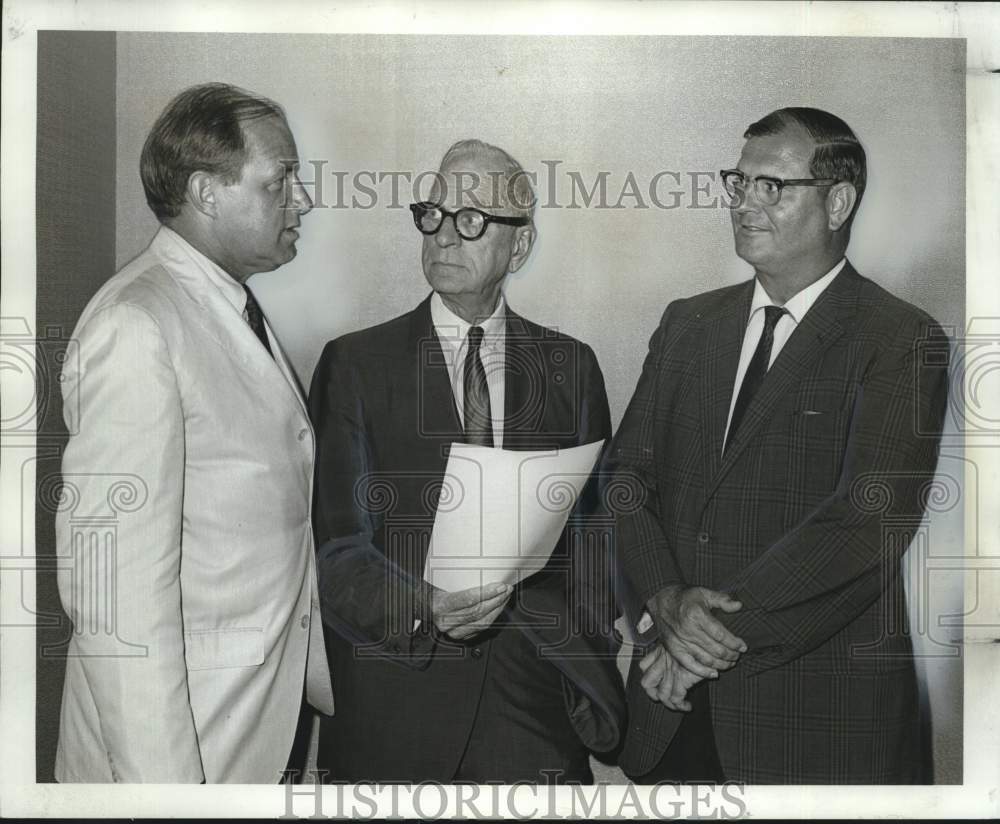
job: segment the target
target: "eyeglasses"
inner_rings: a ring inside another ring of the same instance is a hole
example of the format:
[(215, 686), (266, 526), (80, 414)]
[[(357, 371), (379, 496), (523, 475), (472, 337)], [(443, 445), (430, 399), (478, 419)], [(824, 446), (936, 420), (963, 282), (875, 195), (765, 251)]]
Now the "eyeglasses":
[(756, 199), (764, 205), (772, 206), (777, 204), (780, 200), (783, 188), (789, 186), (809, 186), (816, 187), (831, 186), (841, 181), (829, 178), (787, 179), (783, 179), (767, 176), (759, 176), (749, 179), (741, 170), (720, 170), (720, 175), (726, 191), (733, 200), (733, 207), (741, 205), (746, 194), (748, 184), (752, 181)]
[(530, 217), (509, 217), (492, 215), (471, 207), (466, 207), (453, 211), (446, 210), (439, 205), (429, 202), (420, 202), (409, 205), (417, 230), (426, 235), (437, 234), (447, 216), (452, 218), (457, 232), (463, 239), (473, 241), (478, 239), (484, 234), (490, 223), (495, 223), (514, 226), (524, 226), (530, 223)]

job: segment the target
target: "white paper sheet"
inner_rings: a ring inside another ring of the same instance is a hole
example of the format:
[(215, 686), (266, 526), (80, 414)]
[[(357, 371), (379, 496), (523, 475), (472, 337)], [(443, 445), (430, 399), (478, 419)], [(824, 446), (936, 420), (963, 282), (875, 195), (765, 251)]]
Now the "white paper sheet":
[(545, 567), (581, 491), (590, 476), (604, 440), (577, 447), (547, 451), (514, 451), (452, 443), (424, 570), (424, 579), (449, 592), (499, 582), (514, 584)]

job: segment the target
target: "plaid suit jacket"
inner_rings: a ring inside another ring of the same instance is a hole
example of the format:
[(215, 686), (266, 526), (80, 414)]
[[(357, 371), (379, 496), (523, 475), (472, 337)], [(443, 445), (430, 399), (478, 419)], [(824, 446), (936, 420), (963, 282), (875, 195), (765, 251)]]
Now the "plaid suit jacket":
[[(733, 593), (744, 605), (738, 613), (718, 617), (750, 647), (736, 666), (708, 685), (716, 742), (727, 779), (755, 783), (907, 783), (923, 781), (918, 702), (900, 561), (921, 521), (924, 500), (933, 477), (947, 396), (948, 340), (934, 320), (857, 273), (849, 262), (811, 308), (776, 358), (724, 456), (723, 438), (754, 281), (670, 303), (652, 338), (643, 371), (610, 453), (618, 483), (631, 492), (616, 514), (617, 551), (631, 595), (625, 600), (634, 623), (649, 597), (668, 584), (700, 585)], [(657, 764), (682, 717), (645, 696), (634, 661), (629, 680), (630, 724), (621, 763), (628, 774), (641, 776)]]

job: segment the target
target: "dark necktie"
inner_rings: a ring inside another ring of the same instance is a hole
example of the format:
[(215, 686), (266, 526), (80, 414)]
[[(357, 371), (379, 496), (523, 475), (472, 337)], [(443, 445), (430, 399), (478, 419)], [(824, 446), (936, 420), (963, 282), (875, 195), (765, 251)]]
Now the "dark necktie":
[(249, 325), (263, 345), (269, 355), (273, 356), (264, 323), (264, 317), (261, 309), (249, 287), (243, 284), (243, 287), (246, 293), (246, 311)]
[(765, 314), (764, 329), (753, 356), (749, 364), (738, 394), (725, 444), (726, 450), (733, 441), (743, 417), (767, 372), (773, 345), (775, 326), (786, 311), (783, 307), (773, 306), (765, 306)]
[(483, 328), (473, 325), (468, 332), (468, 347), (464, 365), (464, 425), (465, 441), (471, 445), (493, 447), (492, 418), (490, 400), (486, 373), (480, 357), (480, 350), (483, 338)]

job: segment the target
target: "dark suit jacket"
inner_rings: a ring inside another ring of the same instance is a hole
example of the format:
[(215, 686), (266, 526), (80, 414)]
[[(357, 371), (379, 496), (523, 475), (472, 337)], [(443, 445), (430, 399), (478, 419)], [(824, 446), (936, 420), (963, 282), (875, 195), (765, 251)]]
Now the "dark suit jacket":
[[(933, 475), (946, 402), (948, 341), (932, 318), (859, 275), (849, 262), (814, 304), (776, 358), (724, 456), (723, 438), (754, 281), (671, 303), (652, 338), (641, 378), (611, 450), (621, 484), (631, 487), (633, 505), (622, 508), (617, 517), (619, 557), (634, 593), (627, 606), (634, 622), (647, 598), (668, 584), (700, 585), (734, 593), (744, 608), (722, 620), (750, 646), (736, 667), (708, 685), (716, 740), (726, 777), (753, 783), (907, 783), (921, 780), (917, 693), (899, 564), (922, 517), (924, 498)], [(633, 666), (629, 687), (631, 722), (621, 763), (630, 774), (641, 775), (657, 764), (682, 716), (645, 697)]]
[[(547, 568), (515, 589), (509, 613), (488, 633), (465, 645), (446, 641), (431, 630), (428, 587), (420, 580), (450, 444), (463, 438), (444, 358), (432, 325), (429, 297), (411, 312), (379, 326), (342, 337), (326, 345), (314, 376), (309, 402), (318, 442), (315, 518), (320, 596), (338, 707), (329, 734), (335, 777), (356, 780), (451, 780), (472, 729), (491, 644), (525, 644), (541, 667), (557, 666), (563, 673), (567, 710), (581, 740), (594, 751), (615, 750), (624, 730), (625, 696), (613, 659), (619, 646), (611, 627), (618, 609), (610, 598), (610, 541), (583, 541), (594, 534), (594, 489), (592, 484)], [(610, 438), (610, 418), (602, 374), (590, 347), (510, 313), (507, 318), (504, 450), (564, 448)], [(595, 534), (607, 537), (611, 528), (606, 515)], [(412, 632), (415, 616), (423, 622)]]

